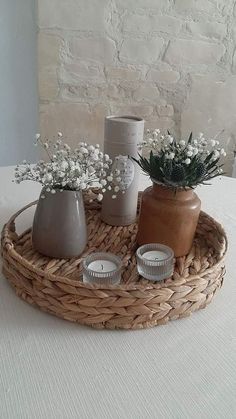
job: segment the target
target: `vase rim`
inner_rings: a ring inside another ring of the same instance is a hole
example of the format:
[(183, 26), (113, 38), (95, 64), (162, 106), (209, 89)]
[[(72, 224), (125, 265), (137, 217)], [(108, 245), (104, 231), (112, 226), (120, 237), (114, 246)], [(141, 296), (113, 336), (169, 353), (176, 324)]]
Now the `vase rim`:
[[(77, 190), (71, 190), (60, 188), (54, 188), (57, 194), (58, 193), (65, 193), (63, 192), (72, 193), (70, 192), (75, 193), (79, 193), (83, 191), (81, 189)], [(47, 193), (52, 193), (48, 191), (46, 191), (46, 189), (48, 187), (44, 186), (43, 186), (42, 189), (44, 191)]]
[(182, 187), (176, 187), (169, 185), (164, 184), (158, 181), (153, 178), (150, 178), (154, 185), (162, 187), (163, 189), (174, 190), (178, 192), (189, 191), (193, 190), (197, 187), (186, 187), (180, 186)]

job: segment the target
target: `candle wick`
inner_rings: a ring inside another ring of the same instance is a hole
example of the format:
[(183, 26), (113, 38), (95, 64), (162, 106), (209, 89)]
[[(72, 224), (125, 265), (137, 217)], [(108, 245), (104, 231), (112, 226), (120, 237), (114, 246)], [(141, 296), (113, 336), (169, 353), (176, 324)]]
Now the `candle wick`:
[(155, 260), (159, 260), (159, 258), (157, 257), (155, 257)]
[(104, 269), (104, 265), (102, 263), (101, 265), (101, 269), (103, 270)]

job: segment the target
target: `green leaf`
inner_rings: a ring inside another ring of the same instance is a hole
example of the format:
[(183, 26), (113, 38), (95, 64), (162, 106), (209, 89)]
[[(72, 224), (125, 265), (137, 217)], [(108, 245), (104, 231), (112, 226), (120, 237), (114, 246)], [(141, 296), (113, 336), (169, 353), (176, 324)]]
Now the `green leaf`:
[(193, 135), (192, 132), (191, 132), (188, 139), (188, 144), (191, 144)]

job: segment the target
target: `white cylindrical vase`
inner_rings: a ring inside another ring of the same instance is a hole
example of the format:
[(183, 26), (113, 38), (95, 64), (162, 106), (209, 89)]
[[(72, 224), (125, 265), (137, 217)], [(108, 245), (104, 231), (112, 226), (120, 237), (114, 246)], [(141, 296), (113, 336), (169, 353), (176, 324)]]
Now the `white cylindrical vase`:
[(113, 161), (113, 170), (117, 169), (119, 173), (121, 190), (117, 194), (117, 198), (113, 199), (114, 192), (110, 191), (105, 192), (102, 207), (101, 217), (103, 221), (110, 225), (119, 226), (124, 226), (134, 223), (136, 219), (139, 181), (139, 167), (130, 157), (138, 158), (138, 144), (143, 140), (144, 124), (144, 119), (132, 116), (108, 116), (105, 119), (104, 152), (108, 154)]
[(233, 167), (232, 176), (234, 178), (236, 178), (236, 157), (234, 157)]

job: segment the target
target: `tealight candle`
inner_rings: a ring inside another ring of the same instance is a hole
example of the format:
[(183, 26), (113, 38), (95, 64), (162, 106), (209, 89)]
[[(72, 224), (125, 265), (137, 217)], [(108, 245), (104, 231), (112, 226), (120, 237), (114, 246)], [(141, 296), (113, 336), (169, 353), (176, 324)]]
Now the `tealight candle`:
[(150, 251), (146, 252), (142, 255), (145, 259), (152, 260), (165, 260), (166, 258), (166, 254), (165, 252), (153, 250), (154, 251)]
[(97, 252), (90, 255), (83, 261), (83, 282), (89, 283), (108, 284), (119, 284), (121, 277), (121, 271), (122, 263), (120, 258), (110, 253), (101, 252)]
[(160, 281), (171, 276), (172, 276), (174, 268), (174, 253), (172, 249), (167, 246), (157, 243), (152, 244), (147, 244), (140, 247), (136, 252), (138, 273), (145, 278), (152, 281)]

